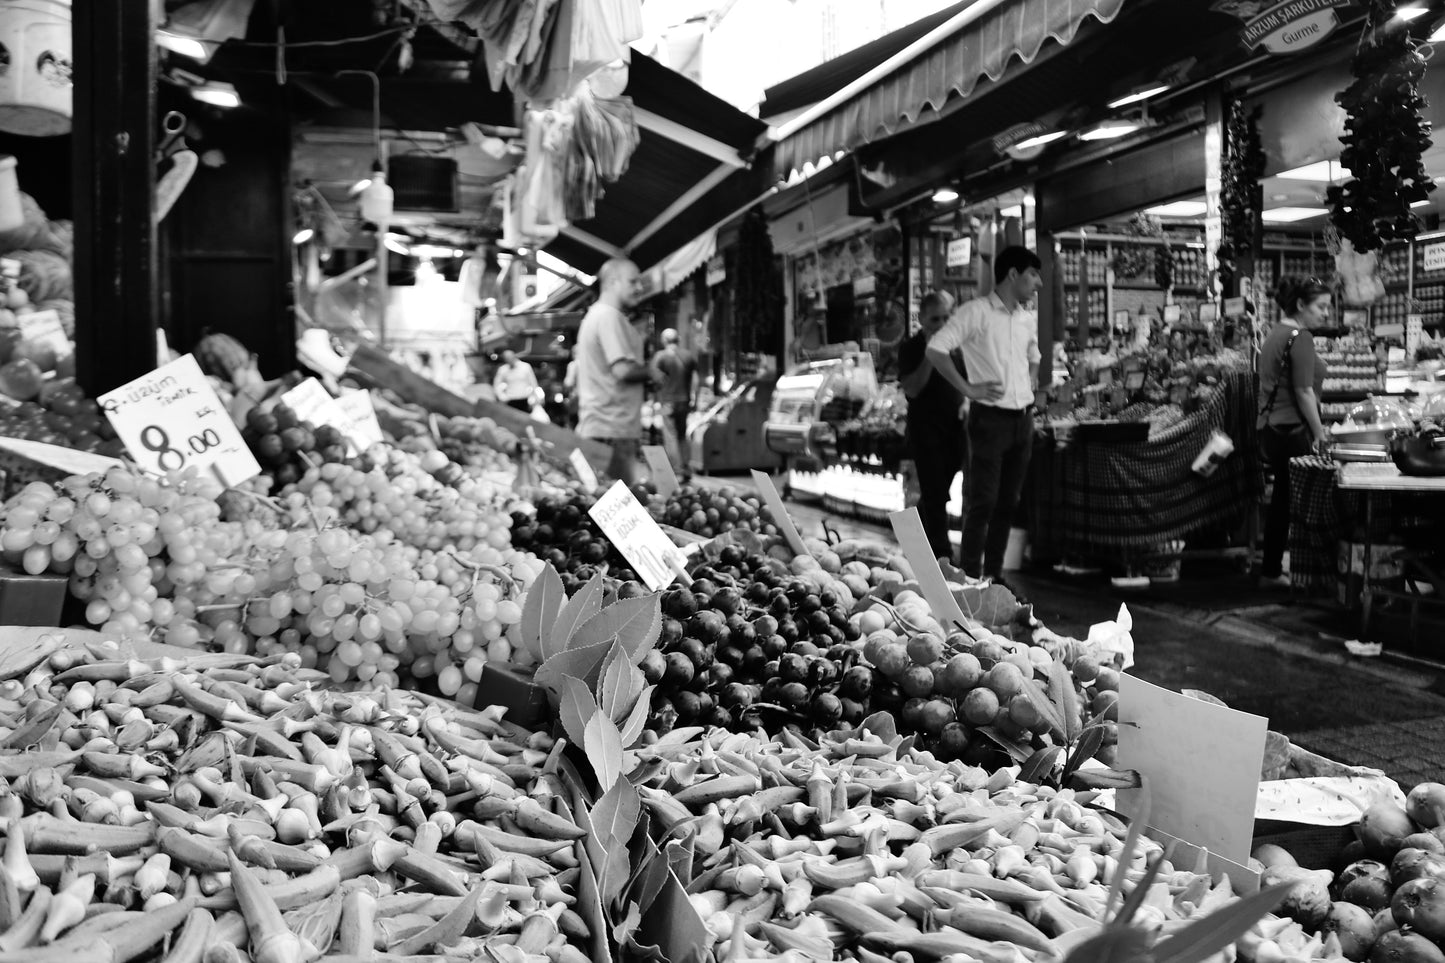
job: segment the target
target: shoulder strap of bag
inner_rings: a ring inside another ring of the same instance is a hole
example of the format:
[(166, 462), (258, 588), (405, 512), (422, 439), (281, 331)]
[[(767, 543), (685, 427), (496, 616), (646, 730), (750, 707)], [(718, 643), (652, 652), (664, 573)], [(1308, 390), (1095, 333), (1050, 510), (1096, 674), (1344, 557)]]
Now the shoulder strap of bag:
[[(1274, 403), (1280, 384), (1286, 381), (1292, 381), (1292, 346), (1301, 329), (1296, 327), (1292, 328), (1279, 363), (1279, 371), (1274, 385), (1260, 413), (1260, 417), (1267, 417), (1272, 411)], [(1298, 399), (1291, 391), (1291, 395), (1295, 400), (1295, 406), (1298, 411)], [(1304, 420), (1301, 412), (1301, 420)]]

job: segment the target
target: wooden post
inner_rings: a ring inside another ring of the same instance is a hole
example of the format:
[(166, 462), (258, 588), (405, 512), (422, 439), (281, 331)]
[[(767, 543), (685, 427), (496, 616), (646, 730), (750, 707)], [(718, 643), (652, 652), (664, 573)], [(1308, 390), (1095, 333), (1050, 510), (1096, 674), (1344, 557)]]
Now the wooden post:
[(72, 5), (74, 105), (72, 179), (77, 240), (74, 257), (77, 371), (80, 384), (91, 398), (151, 371), (156, 365), (157, 294), (154, 163), (157, 69), (154, 0), (106, 0)]

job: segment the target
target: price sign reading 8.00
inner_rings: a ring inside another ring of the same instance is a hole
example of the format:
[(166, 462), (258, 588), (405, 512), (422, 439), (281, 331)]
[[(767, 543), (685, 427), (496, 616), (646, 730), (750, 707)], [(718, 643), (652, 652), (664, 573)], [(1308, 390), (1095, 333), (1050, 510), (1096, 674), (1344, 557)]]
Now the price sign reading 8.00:
[(193, 356), (187, 355), (98, 398), (100, 404), (130, 454), (142, 468), (159, 473), (180, 471), (193, 466), (219, 479), (225, 486), (234, 486), (260, 473), (260, 468)]

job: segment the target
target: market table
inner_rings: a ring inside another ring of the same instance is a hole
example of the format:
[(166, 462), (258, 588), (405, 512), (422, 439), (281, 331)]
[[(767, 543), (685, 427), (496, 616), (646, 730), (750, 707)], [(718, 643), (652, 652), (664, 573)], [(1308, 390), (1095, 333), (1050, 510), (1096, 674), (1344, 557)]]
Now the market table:
[(1345, 464), (1338, 470), (1337, 483), (1342, 490), (1362, 492), (1365, 517), (1363, 549), (1363, 574), (1361, 592), (1361, 636), (1364, 641), (1370, 641), (1370, 628), (1374, 591), (1371, 575), (1373, 556), (1373, 514), (1376, 494), (1397, 492), (1445, 494), (1445, 477), (1424, 477), (1403, 475), (1394, 464)]
[[(1126, 558), (1157, 553), (1159, 546), (1212, 526), (1236, 524), (1246, 519), (1260, 489), (1254, 438), (1254, 391), (1252, 373), (1244, 369), (1229, 369), (1193, 412), (1141, 442), (1085, 441), (1076, 436), (1064, 447), (1057, 446), (1054, 432), (1048, 428), (1037, 432), (1031, 469), (1032, 507), (1030, 538), (1035, 555), (1098, 554), (1100, 549), (1111, 549)], [(1208, 478), (1192, 472), (1192, 465), (1216, 428), (1227, 433), (1236, 449)]]

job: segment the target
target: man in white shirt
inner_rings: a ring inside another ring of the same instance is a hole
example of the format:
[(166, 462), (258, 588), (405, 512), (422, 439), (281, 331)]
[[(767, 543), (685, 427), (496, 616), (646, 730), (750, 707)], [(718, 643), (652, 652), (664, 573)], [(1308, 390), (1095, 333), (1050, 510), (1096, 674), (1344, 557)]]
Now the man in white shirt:
[[(1034, 388), (1040, 359), (1036, 313), (1029, 305), (1042, 286), (1039, 256), (1024, 247), (1012, 246), (1001, 251), (994, 260), (995, 292), (964, 303), (929, 342), (926, 354), (935, 371), (970, 401), (960, 407), (959, 417), (968, 419), (969, 459), (966, 475), (966, 513), (962, 534), (962, 570), (971, 576), (1000, 578), (1014, 512), (1024, 483), (1031, 454)], [(968, 380), (949, 360), (949, 352), (961, 349)]]
[(636, 480), (636, 469), (642, 431), (641, 412), (644, 390), (654, 379), (644, 360), (643, 339), (623, 313), (637, 304), (641, 290), (638, 267), (628, 259), (614, 258), (603, 265), (598, 273), (599, 296), (579, 325), (575, 354), (579, 416), (577, 431), (581, 436), (607, 444), (613, 450), (607, 473), (632, 485)]
[(530, 364), (520, 360), (513, 350), (504, 350), (501, 355), (501, 363), (494, 376), (493, 387), (499, 401), (525, 413), (531, 413), (531, 399), (538, 385), (534, 370)]

